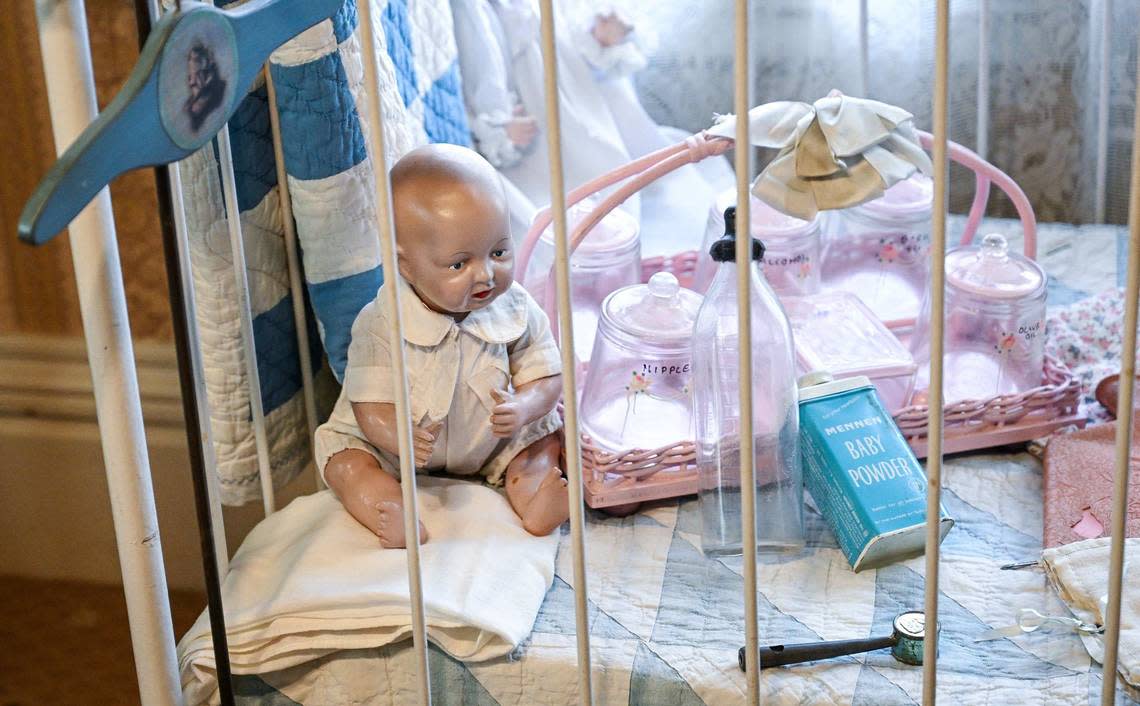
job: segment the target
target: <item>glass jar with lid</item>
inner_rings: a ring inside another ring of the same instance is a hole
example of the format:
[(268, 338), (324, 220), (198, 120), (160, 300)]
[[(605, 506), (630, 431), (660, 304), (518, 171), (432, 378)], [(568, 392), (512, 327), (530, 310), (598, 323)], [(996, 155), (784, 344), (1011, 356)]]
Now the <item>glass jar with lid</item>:
[(822, 286), (828, 290), (842, 290), (856, 294), (887, 327), (897, 332), (911, 330), (928, 287), (933, 184), (928, 177), (917, 173), (891, 187), (879, 198), (857, 206), (828, 213), (824, 235), (822, 259)]
[(625, 287), (609, 295), (601, 306), (601, 316), (581, 401), (580, 426), (595, 444), (614, 452), (636, 449), (655, 449), (693, 438), (690, 391), (692, 330), (702, 298), (699, 294), (681, 287), (673, 273), (657, 272), (647, 283)]
[[(605, 216), (581, 242), (570, 258), (570, 283), (575, 339), (575, 356), (583, 365), (590, 361), (603, 300), (611, 293), (622, 287), (641, 282), (641, 256), (638, 222), (619, 208)], [(523, 285), (540, 305), (544, 305), (548, 286), (554, 286), (550, 275), (554, 260), (554, 238), (552, 226), (548, 226), (537, 242), (522, 279)], [(571, 232), (598, 204), (597, 197), (589, 197), (568, 209), (567, 227)]]
[[(970, 399), (987, 399), (996, 395), (1024, 392), (1041, 385), (1043, 376), (1047, 277), (1040, 265), (1023, 255), (1010, 252), (1005, 238), (998, 234), (988, 234), (979, 245), (956, 248), (946, 255), (944, 342), (944, 396), (947, 403)], [(914, 401), (920, 403), (926, 400), (929, 383), (930, 343), (930, 302), (927, 296), (910, 345), (919, 368)]]
[[(778, 296), (797, 296), (815, 293), (820, 287), (821, 228), (819, 218), (807, 221), (785, 214), (753, 196), (750, 207), (751, 235), (763, 242), (765, 251), (761, 267), (768, 285)], [(735, 205), (737, 195), (735, 189), (722, 192), (710, 210), (693, 287), (702, 292), (707, 289), (717, 271), (717, 265), (709, 254), (710, 247), (725, 233), (724, 210)]]

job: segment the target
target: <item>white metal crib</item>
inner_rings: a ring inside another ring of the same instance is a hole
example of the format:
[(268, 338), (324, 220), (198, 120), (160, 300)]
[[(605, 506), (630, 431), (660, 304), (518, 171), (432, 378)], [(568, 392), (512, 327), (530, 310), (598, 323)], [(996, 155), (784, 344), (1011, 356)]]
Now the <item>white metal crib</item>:
[[(105, 189), (71, 224), (71, 244), (106, 465), (141, 698), (144, 704), (176, 704), (182, 701), (151, 480), (109, 194)], [(556, 254), (556, 277), (562, 356), (575, 599), (579, 691), (582, 704), (593, 704), (591, 653), (587, 616), (583, 502), (572, 323), (570, 305), (566, 210), (557, 93), (552, 0), (540, 0)], [(55, 143), (63, 150), (97, 114), (83, 0), (36, 0)], [(208, 498), (211, 511), (199, 513), (207, 575), (216, 581), (227, 574), (227, 558), (218, 491), (208, 482), (208, 411), (196, 338), (188, 334), (180, 359), (184, 394), (198, 403), (187, 407), (188, 436), (197, 468), (196, 491)], [(1132, 433), (1133, 385), (1121, 387), (1118, 416), (1131, 422), (1118, 425), (1106, 636), (1102, 704), (1114, 704), (1119, 640), (1129, 453)], [(932, 254), (946, 250), (949, 0), (937, 0), (933, 126), (935, 179)], [(942, 469), (943, 258), (933, 256), (927, 516), (939, 511)], [(261, 404), (239, 219), (232, 214), (228, 221), (243, 318), (242, 328), (265, 511), (273, 512), (273, 491)], [(399, 441), (407, 536), (414, 536), (417, 523), (411, 428), (397, 287), (388, 287), (385, 303), (396, 326), (391, 334), (398, 378), (397, 417), (403, 421)], [(1134, 380), (1140, 277), (1140, 153), (1133, 150), (1129, 218), (1130, 229), (1122, 379)], [(743, 493), (745, 625), (749, 703), (760, 703), (754, 496)], [(175, 308), (175, 330), (186, 335), (195, 320), (178, 171), (167, 168), (159, 191), (169, 190), (170, 217), (181, 253), (181, 277), (172, 277), (171, 292), (183, 305)], [(413, 543), (407, 550), (420, 704), (431, 703), (418, 546)], [(1101, 64), (1095, 210), (1103, 220), (1107, 164), (1108, 35), (1110, 11), (1101, 25)], [(735, 0), (735, 114), (745, 115), (749, 108), (748, 0)], [(925, 614), (938, 621), (939, 525), (929, 523), (926, 541)], [(375, 170), (383, 262), (395, 262), (395, 242), (386, 169)], [(735, 152), (739, 219), (748, 224), (751, 149)], [(288, 229), (293, 219), (285, 212), (286, 234), (298, 336), (305, 337), (295, 238)], [(218, 133), (227, 213), (238, 213), (227, 130)], [(936, 703), (937, 640), (924, 641), (923, 702)], [(369, 103), (369, 154), (385, 154), (380, 97), (373, 90)], [(988, 82), (983, 58), (978, 82), (978, 152), (985, 156)], [(739, 336), (750, 339), (748, 269), (739, 268)], [(742, 484), (754, 485), (752, 436), (741, 434)], [(859, 0), (862, 77), (867, 80), (867, 0)], [(364, 46), (374, 47), (369, 1), (359, 3)], [(741, 388), (742, 429), (752, 428), (751, 385)], [(303, 380), (310, 434), (317, 424), (311, 378)], [(980, 52), (985, 57), (988, 0), (979, 0)], [(219, 682), (223, 703), (232, 703), (228, 671), (219, 659)], [(376, 53), (366, 50), (365, 75), (368, 85), (376, 86)], [(283, 170), (271, 82), (270, 101), (278, 168)], [(748, 121), (737, 120), (736, 144), (747, 145)], [(157, 0), (138, 0), (154, 21), (161, 12)], [(743, 346), (739, 363), (742, 376), (751, 377), (751, 359)], [(737, 239), (737, 261), (747, 261), (749, 241)], [(303, 371), (310, 371), (307, 340), (299, 344)], [(1136, 111), (1133, 145), (1140, 145), (1140, 110)], [(215, 649), (225, 651), (224, 632), (215, 631)], [(219, 627), (220, 608), (211, 597), (211, 617)]]

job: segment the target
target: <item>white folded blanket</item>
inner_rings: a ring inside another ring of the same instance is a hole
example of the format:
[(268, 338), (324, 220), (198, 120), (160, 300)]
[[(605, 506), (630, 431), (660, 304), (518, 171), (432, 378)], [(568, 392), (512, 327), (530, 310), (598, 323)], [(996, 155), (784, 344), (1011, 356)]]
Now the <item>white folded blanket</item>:
[[(232, 672), (236, 674), (264, 673), (298, 665), (337, 650), (380, 646), (407, 638), (412, 633), (406, 550), (381, 549), (375, 536), (356, 522), (329, 490), (298, 499), (255, 526), (235, 555), (222, 588)], [(558, 534), (540, 538), (528, 534), (502, 494), (474, 482), (424, 477), (418, 480), (420, 516), (430, 538), (420, 551), (428, 638), (458, 660), (479, 661), (505, 655), (529, 635), (553, 575)], [(177, 646), (182, 685), (188, 705), (217, 699), (216, 670), (208, 614), (203, 613)]]
[[(1082, 541), (1044, 550), (1042, 558), (1051, 581), (1074, 615), (1085, 623), (1104, 624), (1104, 606), (1107, 602), (1110, 537)], [(1140, 594), (1136, 589), (1140, 584), (1140, 539), (1126, 539), (1121, 612), (1121, 628), (1117, 670), (1129, 685), (1140, 688)], [(1091, 657), (1103, 665), (1104, 645), (1102, 635), (1082, 635), (1082, 640)]]

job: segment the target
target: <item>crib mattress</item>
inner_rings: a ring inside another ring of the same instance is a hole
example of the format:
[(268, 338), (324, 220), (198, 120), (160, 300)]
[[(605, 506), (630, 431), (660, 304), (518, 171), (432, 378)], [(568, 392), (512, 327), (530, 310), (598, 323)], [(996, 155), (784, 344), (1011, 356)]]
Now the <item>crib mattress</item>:
[[(741, 558), (707, 558), (700, 552), (699, 504), (692, 498), (659, 503), (621, 520), (589, 513), (586, 534), (593, 686), (598, 704), (741, 704), (746, 682), (737, 665), (737, 650), (744, 644)], [(957, 523), (943, 543), (940, 573), (938, 691), (940, 699), (957, 704), (1099, 704), (1102, 673), (1074, 635), (1032, 635), (981, 643), (973, 639), (992, 626), (1009, 626), (1022, 606), (1060, 615), (1067, 612), (1038, 568), (1001, 572), (1001, 564), (1037, 560), (1042, 549), (1041, 466), (1027, 453), (979, 453), (946, 459), (943, 502)], [(902, 611), (923, 608), (924, 560), (920, 558), (856, 574), (851, 571), (832, 534), (816, 511), (806, 512), (807, 546), (803, 552), (759, 563), (759, 629), (762, 643), (786, 643), (890, 634), (892, 619)], [(433, 647), (430, 656), (432, 696), (435, 704), (578, 704), (570, 541), (564, 528), (555, 578), (529, 640), (508, 658), (464, 666)], [(347, 651), (290, 670), (235, 678), (242, 703), (403, 704), (415, 701), (414, 662), (408, 645)], [(765, 670), (761, 680), (765, 704), (920, 704), (922, 669), (899, 664), (884, 651), (823, 662)], [(1070, 304), (1119, 282), (1124, 251), (1121, 227), (1043, 225), (1039, 234), (1039, 256), (1050, 273), (1050, 305)], [(997, 228), (1017, 239), (1016, 224), (999, 222)], [(1135, 694), (1119, 693), (1118, 703), (1137, 703)]]

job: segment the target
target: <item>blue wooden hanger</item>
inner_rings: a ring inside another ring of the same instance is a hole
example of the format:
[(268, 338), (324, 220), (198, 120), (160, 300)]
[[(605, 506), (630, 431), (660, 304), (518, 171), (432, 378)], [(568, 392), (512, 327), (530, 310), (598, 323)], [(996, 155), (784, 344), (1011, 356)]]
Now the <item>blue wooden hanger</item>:
[(61, 231), (115, 177), (134, 168), (167, 164), (185, 158), (213, 138), (237, 108), (271, 52), (290, 39), (337, 12), (345, 0), (254, 0), (232, 10), (221, 10), (205, 3), (184, 0), (180, 10), (165, 15), (154, 27), (128, 80), (107, 108), (96, 118), (51, 168), (27, 202), (18, 224), (19, 238), (33, 244), (44, 244)]

